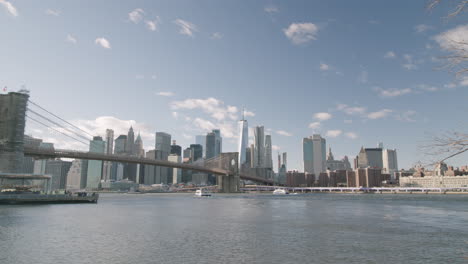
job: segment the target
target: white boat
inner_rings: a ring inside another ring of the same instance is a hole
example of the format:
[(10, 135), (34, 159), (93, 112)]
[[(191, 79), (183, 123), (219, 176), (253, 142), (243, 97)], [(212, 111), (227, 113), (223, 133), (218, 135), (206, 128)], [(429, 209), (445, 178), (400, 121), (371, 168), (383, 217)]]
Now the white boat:
[(273, 192), (274, 195), (285, 195), (290, 193), (286, 190), (284, 189), (275, 189)]
[(200, 190), (196, 190), (195, 195), (197, 197), (207, 197), (212, 195), (209, 193), (204, 192), (202, 189), (198, 189)]

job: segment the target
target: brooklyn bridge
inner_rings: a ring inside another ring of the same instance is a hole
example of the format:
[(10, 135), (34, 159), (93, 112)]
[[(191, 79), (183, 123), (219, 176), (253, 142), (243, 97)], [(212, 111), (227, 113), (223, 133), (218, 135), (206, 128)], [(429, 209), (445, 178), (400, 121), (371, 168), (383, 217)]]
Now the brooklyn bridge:
[[(84, 160), (92, 160), (157, 166), (187, 170), (209, 174), (216, 175), (216, 181), (220, 192), (230, 193), (239, 191), (240, 180), (246, 180), (269, 185), (273, 184), (273, 180), (262, 177), (245, 172), (239, 169), (238, 158), (238, 152), (221, 153), (218, 157), (204, 160), (200, 163), (193, 164), (187, 163), (180, 163), (164, 160), (159, 160), (133, 156), (113, 154), (107, 154), (66, 149), (47, 149), (25, 146), (24, 141), (24, 137), (26, 122), (27, 118), (34, 120), (28, 116), (28, 111), (33, 111), (28, 109), (28, 103), (36, 104), (29, 99), (29, 94), (24, 92), (11, 92), (6, 95), (1, 95), (0, 100), (0, 173), (19, 173), (22, 165), (22, 160), (26, 155), (35, 159), (49, 159), (64, 158)], [(56, 114), (50, 113), (54, 116), (59, 118)], [(56, 131), (56, 128), (48, 127)]]

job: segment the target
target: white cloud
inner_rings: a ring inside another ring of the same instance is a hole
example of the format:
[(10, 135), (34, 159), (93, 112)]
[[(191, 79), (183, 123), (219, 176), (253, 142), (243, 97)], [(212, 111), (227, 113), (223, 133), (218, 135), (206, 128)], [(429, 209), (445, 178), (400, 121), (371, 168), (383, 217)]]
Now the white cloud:
[(53, 16), (58, 16), (62, 13), (61, 12), (60, 10), (47, 9), (45, 12), (45, 14)]
[(413, 58), (412, 56), (408, 54), (404, 54), (403, 57), (405, 59), (406, 63), (402, 65), (405, 69), (410, 70), (416, 70), (418, 68), (414, 62), (413, 63)]
[(277, 151), (281, 149), (280, 147), (276, 145), (272, 145), (272, 149), (273, 151)]
[(424, 84), (420, 84), (422, 85), (418, 85), (417, 88), (422, 91), (431, 92), (439, 91), (440, 89), (437, 87)]
[(388, 51), (384, 56), (384, 58), (395, 58), (396, 56), (396, 54), (392, 51)]
[(462, 86), (468, 86), (468, 76), (464, 76), (460, 82), (459, 85)]
[(178, 112), (175, 112), (175, 111), (171, 113), (174, 118), (177, 119), (178, 119)]
[(77, 43), (77, 40), (73, 35), (69, 34), (68, 34), (65, 40), (66, 41), (70, 43), (75, 44)]
[(182, 136), (186, 139), (192, 139), (193, 137), (194, 136), (190, 135), (183, 133)]
[(11, 2), (4, 0), (0, 0), (0, 5), (3, 5), (6, 9), (10, 15), (14, 16), (15, 17), (19, 16), (18, 15), (17, 9), (11, 4)]
[(320, 65), (320, 70), (325, 71), (329, 70), (331, 67), (329, 65), (322, 63)]
[(420, 25), (416, 25), (414, 28), (417, 33), (421, 33), (431, 29), (433, 29), (433, 27), (425, 24), (418, 24)]
[(151, 79), (155, 80), (156, 78), (157, 80), (157, 75), (153, 74), (152, 76), (151, 74)]
[(314, 118), (319, 120), (322, 121), (328, 120), (332, 118), (332, 115), (329, 113), (323, 112), (318, 113), (314, 114)]
[(368, 72), (364, 70), (362, 70), (357, 79), (358, 82), (364, 84), (368, 82)]
[(274, 13), (278, 13), (279, 11), (278, 7), (274, 6), (266, 6), (265, 8), (264, 6), (264, 11), (270, 14)]
[(314, 122), (310, 123), (308, 127), (312, 129), (317, 129), (321, 127), (321, 123), (319, 122)]
[(107, 39), (103, 38), (97, 38), (95, 41), (96, 44), (99, 45), (104, 48), (109, 49), (111, 48), (110, 42)]
[(224, 120), (228, 118), (232, 120), (237, 120), (237, 111), (238, 113), (237, 107), (227, 105), (226, 107), (223, 101), (211, 97), (206, 99), (187, 99), (183, 101), (175, 101), (171, 103), (171, 108), (175, 110), (182, 109), (192, 110), (195, 109), (200, 109), (215, 119), (219, 121)]
[(357, 139), (358, 137), (358, 135), (356, 133), (352, 132), (348, 132), (344, 134), (346, 135), (345, 136), (351, 139)]
[(390, 97), (394, 97), (401, 96), (407, 94), (412, 93), (412, 89), (408, 88), (400, 89), (384, 89), (379, 87), (375, 87), (374, 90), (378, 92), (381, 97), (386, 97), (386, 98)]
[(159, 92), (156, 94), (160, 96), (171, 97), (175, 95), (173, 92), (172, 92)]
[(207, 120), (200, 118), (196, 118), (193, 120), (193, 124), (197, 127), (205, 131), (211, 131), (212, 129), (216, 129), (217, 127), (215, 124)]
[(328, 130), (326, 133), (326, 137), (336, 138), (337, 137), (341, 135), (342, 133), (342, 131), (340, 130)]
[(415, 122), (414, 116), (418, 113), (412, 110), (408, 110), (396, 116), (395, 118), (400, 121), (411, 122)]
[(387, 109), (383, 109), (381, 110), (376, 112), (372, 112), (367, 115), (368, 118), (371, 119), (378, 119), (386, 117), (389, 114), (393, 112), (393, 110)]
[(211, 34), (210, 38), (213, 39), (219, 39), (223, 38), (223, 35), (219, 32), (215, 32)]
[(142, 19), (144, 14), (144, 10), (140, 8), (136, 8), (136, 9), (132, 11), (128, 14), (129, 20), (136, 24), (140, 22)]
[(158, 15), (156, 18), (157, 19), (150, 21), (152, 20), (146, 20), (145, 23), (148, 30), (153, 31), (157, 31), (159, 29), (160, 19)]
[(282, 130), (279, 130), (275, 132), (278, 134), (284, 136), (288, 136), (288, 137), (292, 136), (292, 133)]
[(444, 32), (438, 35), (434, 36), (434, 40), (440, 45), (441, 49), (454, 52), (462, 56), (468, 56), (468, 50), (467, 46), (468, 38), (468, 24), (464, 25), (459, 26)]
[(187, 21), (181, 19), (177, 19), (173, 22), (180, 27), (179, 33), (183, 35), (187, 35), (188, 36), (193, 37), (194, 32), (197, 32), (198, 30), (197, 26)]
[(319, 29), (315, 24), (311, 23), (292, 23), (287, 29), (283, 29), (284, 32), (288, 39), (289, 38), (295, 45), (303, 44), (316, 39), (317, 33)]
[(251, 111), (245, 110), (244, 111), (244, 116), (246, 117), (250, 117), (248, 116), (253, 117), (255, 116), (255, 113)]
[(343, 113), (344, 112), (349, 115), (356, 115), (356, 114), (360, 115), (365, 113), (366, 112), (366, 108), (364, 107), (347, 107), (343, 109)]

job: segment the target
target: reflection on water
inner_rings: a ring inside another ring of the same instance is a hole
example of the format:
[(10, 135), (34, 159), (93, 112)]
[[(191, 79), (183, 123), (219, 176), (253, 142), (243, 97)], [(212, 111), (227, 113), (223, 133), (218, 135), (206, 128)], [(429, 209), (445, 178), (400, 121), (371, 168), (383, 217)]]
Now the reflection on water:
[(192, 194), (148, 194), (142, 195), (108, 194), (102, 195), (98, 204), (22, 206), (0, 206), (0, 263), (221, 263), (466, 263), (468, 255), (468, 196), (458, 195), (413, 195), (345, 194), (310, 194), (291, 196), (253, 195), (217, 195), (207, 198), (193, 198)]

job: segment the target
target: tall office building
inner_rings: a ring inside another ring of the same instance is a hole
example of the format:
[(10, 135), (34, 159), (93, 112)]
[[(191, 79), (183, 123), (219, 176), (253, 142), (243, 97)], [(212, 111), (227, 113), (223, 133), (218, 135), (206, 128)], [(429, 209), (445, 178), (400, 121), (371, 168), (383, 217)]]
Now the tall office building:
[[(113, 154), (114, 132), (112, 129), (106, 129), (106, 139), (105, 154), (109, 155)], [(104, 161), (103, 166), (103, 180), (108, 181), (111, 179), (112, 169), (112, 162), (108, 161)]]
[[(89, 189), (95, 189), (99, 188), (99, 185), (102, 178), (103, 165), (103, 161), (93, 160), (88, 161), (87, 182), (86, 188)], [(98, 136), (96, 136), (90, 141), (90, 145), (89, 152), (96, 153), (105, 153), (105, 141), (103, 141), (102, 137)]]
[[(155, 139), (155, 159), (159, 160), (163, 160), (167, 161), (171, 150), (171, 135), (167, 133), (163, 132), (156, 132)], [(157, 183), (163, 183), (165, 184), (169, 183), (169, 176), (172, 172), (171, 168), (156, 166), (155, 170), (156, 172), (155, 178)]]
[(70, 168), (72, 164), (72, 162), (65, 161), (59, 160), (50, 160), (47, 162), (46, 169), (46, 174), (51, 175), (52, 177), (51, 181), (52, 185), (52, 190), (56, 190), (60, 189), (62, 190), (66, 189), (67, 181), (67, 175)]
[(126, 153), (127, 146), (127, 136), (125, 135), (119, 135), (115, 141), (114, 155), (115, 154), (122, 154)]
[(127, 138), (126, 149), (127, 154), (131, 155), (135, 154), (134, 149), (134, 141), (135, 143), (134, 132), (132, 126), (131, 126), (128, 132)]
[(208, 159), (215, 157), (216, 141), (216, 134), (212, 132), (206, 134), (205, 146), (206, 150), (204, 151), (205, 153), (205, 158)]
[(357, 160), (357, 167), (360, 168), (366, 168), (368, 167), (373, 168), (377, 168), (382, 169), (383, 167), (383, 149), (381, 148), (366, 148), (362, 147), (358, 155)]
[(219, 129), (213, 129), (212, 131), (215, 135), (215, 146), (214, 157), (215, 157), (219, 156), (222, 152), (222, 140), (221, 133)]
[(192, 144), (190, 145), (191, 153), (191, 161), (194, 162), (202, 158), (203, 156), (203, 147), (201, 145), (197, 144)]
[(170, 154), (174, 154), (180, 156), (182, 156), (182, 150), (181, 146), (177, 145), (175, 140), (173, 140), (173, 144), (171, 145), (171, 149)]
[(287, 153), (285, 152), (284, 151), (282, 155), (283, 157), (283, 163), (286, 169), (287, 167)]
[[(155, 139), (155, 149), (158, 150), (162, 151), (164, 153), (168, 156), (171, 150), (171, 135), (167, 133), (163, 132), (156, 132)], [(167, 161), (167, 156), (166, 159)]]
[(143, 147), (143, 143), (139, 132), (137, 138), (135, 141), (134, 147), (135, 149), (135, 153), (133, 153), (139, 157), (144, 157), (145, 155), (145, 153)]
[[(182, 169), (176, 168), (172, 168), (172, 177), (169, 177), (169, 183), (175, 184), (183, 182), (182, 181)], [(177, 163), (181, 163), (182, 162), (182, 158), (176, 154), (171, 154), (170, 156), (169, 154), (168, 161), (169, 161)]]
[(318, 178), (321, 172), (324, 172), (326, 169), (326, 140), (318, 134), (313, 135), (313, 136), (303, 139), (303, 157), (304, 173), (310, 173), (315, 175), (315, 180), (318, 181)]
[(266, 135), (265, 138), (265, 168), (268, 168), (273, 169), (272, 152), (272, 146), (271, 135)]
[(389, 173), (393, 178), (394, 173), (398, 171), (397, 154), (396, 149), (390, 150), (392, 149), (384, 149), (382, 155), (383, 153), (383, 169), (385, 173)]
[[(239, 166), (239, 170), (244, 164), (246, 164), (247, 159), (246, 150), (248, 147), (248, 123), (243, 116), (242, 121), (241, 119), (238, 123), (239, 133), (239, 139), (238, 148), (239, 158), (238, 162)], [(252, 160), (252, 154), (254, 153), (250, 153), (251, 157), (250, 157)]]
[[(33, 157), (32, 157), (27, 156), (23, 157), (21, 173), (32, 174), (34, 173), (34, 163), (35, 161)], [(24, 135), (24, 147), (40, 148), (39, 147), (42, 142), (42, 139), (34, 138), (30, 136)]]
[(265, 163), (265, 144), (264, 127), (262, 126), (256, 126), (254, 130), (254, 167), (260, 168), (264, 168), (266, 164)]
[[(45, 174), (46, 165), (48, 160), (42, 159), (39, 160), (35, 160), (34, 163), (34, 174)], [(39, 149), (48, 150), (53, 150), (54, 148), (54, 147), (53, 143), (49, 143), (43, 142), (39, 144)]]
[(86, 180), (87, 164), (87, 160), (82, 160), (77, 159), (73, 160), (70, 168), (67, 174), (66, 187), (66, 189), (80, 189), (86, 186), (84, 182), (82, 181)]
[(206, 157), (206, 136), (204, 135), (199, 135), (195, 136), (195, 144), (198, 144), (202, 146), (203, 148), (203, 157)]

